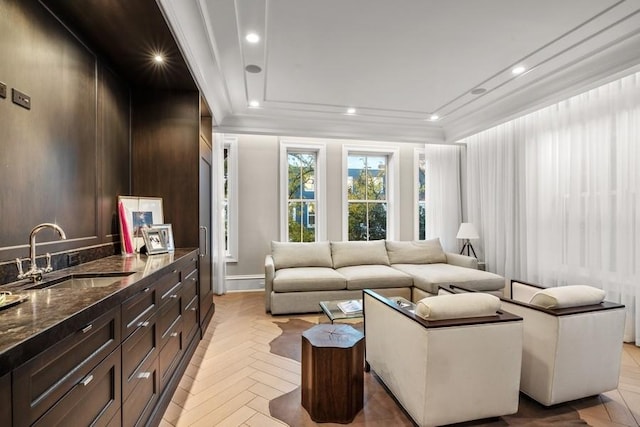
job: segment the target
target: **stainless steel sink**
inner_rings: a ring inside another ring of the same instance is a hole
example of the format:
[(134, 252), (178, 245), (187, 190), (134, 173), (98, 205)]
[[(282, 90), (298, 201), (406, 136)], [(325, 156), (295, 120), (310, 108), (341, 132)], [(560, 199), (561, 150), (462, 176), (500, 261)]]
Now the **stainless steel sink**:
[(45, 288), (49, 289), (53, 288), (82, 289), (101, 287), (108, 286), (118, 282), (124, 277), (133, 274), (133, 272), (108, 272), (104, 273), (78, 273), (65, 276), (55, 279), (33, 284), (24, 289), (41, 289)]

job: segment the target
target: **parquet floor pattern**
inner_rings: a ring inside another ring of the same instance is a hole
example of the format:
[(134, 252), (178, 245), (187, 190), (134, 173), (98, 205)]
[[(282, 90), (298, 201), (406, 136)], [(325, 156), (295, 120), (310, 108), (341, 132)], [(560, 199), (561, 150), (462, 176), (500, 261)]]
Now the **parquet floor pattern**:
[[(228, 293), (215, 298), (216, 312), (185, 373), (161, 421), (160, 427), (205, 426), (246, 426), (257, 427), (286, 426), (280, 421), (270, 416), (269, 401), (296, 388), (300, 383), (300, 363), (271, 353), (268, 343), (282, 333), (276, 322), (283, 322), (291, 318), (300, 318), (314, 323), (327, 321), (323, 315), (285, 316), (272, 316), (264, 313), (263, 292)], [(618, 389), (593, 398), (583, 399), (573, 404), (584, 420), (594, 427), (619, 426), (640, 426), (640, 348), (630, 344), (624, 344), (620, 382)]]

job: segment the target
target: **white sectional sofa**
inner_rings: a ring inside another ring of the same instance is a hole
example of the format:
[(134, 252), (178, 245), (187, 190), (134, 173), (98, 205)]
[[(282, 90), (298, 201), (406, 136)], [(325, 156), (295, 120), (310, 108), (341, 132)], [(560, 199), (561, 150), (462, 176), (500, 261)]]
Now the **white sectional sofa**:
[(506, 282), (502, 276), (477, 269), (477, 259), (467, 256), (444, 252), (438, 239), (424, 241), (313, 242), (309, 243), (272, 242), (272, 252), (265, 257), (265, 311), (276, 314), (320, 312), (319, 302), (325, 300), (356, 299), (362, 298), (362, 289), (374, 289), (380, 294), (388, 296), (400, 296), (414, 301), (437, 294), (439, 285), (456, 284), (475, 290), (494, 293), (501, 296)]

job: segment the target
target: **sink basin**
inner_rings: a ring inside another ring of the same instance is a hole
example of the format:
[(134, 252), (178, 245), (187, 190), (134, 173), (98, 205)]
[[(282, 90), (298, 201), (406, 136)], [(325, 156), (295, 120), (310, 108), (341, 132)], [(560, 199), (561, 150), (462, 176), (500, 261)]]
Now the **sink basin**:
[(41, 282), (25, 288), (26, 289), (41, 289), (45, 288), (49, 289), (54, 288), (83, 289), (100, 287), (104, 287), (118, 282), (124, 277), (133, 274), (133, 272), (108, 272), (106, 273), (76, 273), (48, 281)]

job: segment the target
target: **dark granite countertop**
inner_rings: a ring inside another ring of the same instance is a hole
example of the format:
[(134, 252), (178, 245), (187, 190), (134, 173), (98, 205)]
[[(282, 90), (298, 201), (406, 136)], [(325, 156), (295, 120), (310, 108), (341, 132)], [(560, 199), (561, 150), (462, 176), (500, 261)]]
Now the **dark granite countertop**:
[(81, 289), (59, 288), (25, 290), (31, 283), (25, 280), (0, 286), (0, 291), (6, 290), (29, 297), (26, 301), (0, 311), (0, 377), (60, 339), (76, 331), (88, 322), (105, 312), (118, 306), (127, 298), (154, 281), (167, 270), (169, 265), (184, 258), (195, 255), (195, 249), (178, 249), (173, 253), (150, 255), (111, 256), (76, 266), (46, 274), (44, 280), (46, 282), (75, 273), (93, 273), (134, 272), (125, 277), (113, 277), (114, 283), (107, 286)]

